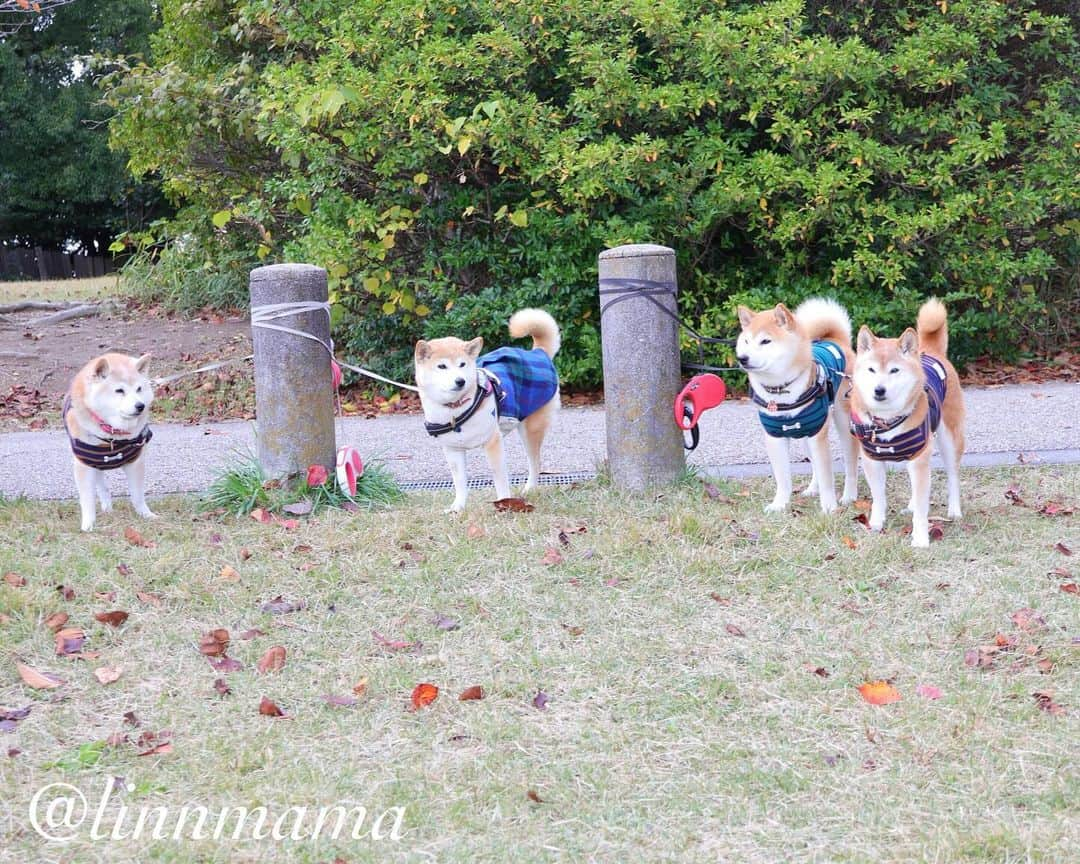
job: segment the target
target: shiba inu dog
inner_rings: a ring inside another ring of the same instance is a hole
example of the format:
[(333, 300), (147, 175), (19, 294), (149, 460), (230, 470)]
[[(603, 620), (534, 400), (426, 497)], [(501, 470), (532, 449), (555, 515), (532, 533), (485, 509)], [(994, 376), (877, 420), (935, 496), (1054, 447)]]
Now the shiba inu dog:
[(868, 526), (878, 532), (884, 527), (886, 508), (885, 461), (906, 462), (911, 484), (912, 546), (924, 548), (929, 545), (928, 511), (929, 507), (931, 438), (935, 435), (946, 470), (949, 518), (960, 518), (959, 463), (965, 448), (964, 429), (965, 406), (956, 371), (947, 358), (948, 337), (946, 308), (938, 299), (931, 299), (922, 305), (917, 316), (917, 329), (908, 328), (898, 339), (879, 339), (864, 325), (858, 333), (851, 402), (851, 430), (862, 445), (864, 471), (871, 489), (872, 505)]
[(149, 410), (154, 393), (146, 371), (150, 354), (135, 358), (116, 353), (109, 353), (91, 360), (73, 378), (63, 404), (63, 417), (72, 450), (74, 475), (80, 502), (82, 531), (90, 531), (94, 527), (96, 516), (96, 497), (105, 513), (111, 511), (112, 503), (104, 472), (120, 468), (125, 472), (133, 508), (143, 518), (157, 518), (145, 503), (145, 461), (142, 457), (146, 445), (153, 435), (149, 427)]
[(834, 300), (814, 297), (804, 302), (792, 313), (783, 303), (756, 314), (743, 305), (737, 309), (742, 329), (736, 343), (736, 357), (749, 379), (752, 400), (759, 406), (759, 417), (766, 435), (766, 446), (776, 484), (775, 496), (765, 511), (781, 511), (789, 505), (792, 491), (789, 445), (790, 438), (807, 438), (813, 477), (805, 492), (819, 495), (822, 511), (830, 514), (837, 506), (828, 433), (830, 415), (839, 437), (846, 476), (840, 503), (849, 503), (857, 497), (857, 445), (848, 427), (848, 400), (839, 380), (853, 364), (849, 314)]
[(533, 349), (501, 348), (481, 356), (482, 337), (467, 341), (451, 337), (416, 342), (414, 357), (416, 380), (428, 431), (442, 446), (454, 480), (455, 498), (447, 512), (462, 511), (467, 499), (466, 452), (483, 445), (491, 468), (498, 500), (510, 496), (501, 435), (518, 426), (526, 448), (529, 466), (528, 479), (522, 492), (527, 493), (536, 487), (540, 472), (540, 452), (543, 439), (560, 404), (558, 377), (552, 359), (560, 348), (560, 330), (551, 315), (540, 309), (522, 309), (508, 321), (511, 338), (533, 337)]

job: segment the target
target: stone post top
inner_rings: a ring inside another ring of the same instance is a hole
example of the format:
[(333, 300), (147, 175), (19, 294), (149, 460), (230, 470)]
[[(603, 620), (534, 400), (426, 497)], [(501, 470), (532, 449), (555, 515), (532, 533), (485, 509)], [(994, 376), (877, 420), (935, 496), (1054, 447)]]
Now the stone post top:
[(674, 250), (665, 246), (654, 244), (627, 244), (600, 252), (599, 260), (623, 258), (659, 257), (675, 255)]
[(262, 266), (250, 270), (250, 281), (260, 281), (266, 279), (278, 279), (291, 277), (308, 277), (318, 274), (326, 274), (324, 268), (309, 264), (299, 263), (285, 263)]

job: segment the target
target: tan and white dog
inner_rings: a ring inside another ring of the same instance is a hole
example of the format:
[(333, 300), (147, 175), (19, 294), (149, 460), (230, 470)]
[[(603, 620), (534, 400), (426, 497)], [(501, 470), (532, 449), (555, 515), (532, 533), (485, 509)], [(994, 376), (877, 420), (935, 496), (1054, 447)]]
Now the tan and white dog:
[(868, 527), (878, 532), (883, 528), (886, 514), (885, 461), (907, 462), (912, 494), (907, 508), (912, 512), (912, 546), (924, 548), (929, 545), (928, 513), (929, 509), (931, 440), (935, 435), (947, 475), (949, 518), (960, 518), (959, 463), (965, 448), (964, 426), (965, 408), (957, 373), (947, 358), (948, 338), (946, 309), (938, 299), (931, 299), (922, 305), (917, 315), (917, 329), (908, 328), (898, 339), (878, 339), (866, 325), (859, 330), (851, 402), (851, 429), (862, 445), (864, 470), (873, 495)]
[(96, 518), (96, 498), (101, 504), (103, 512), (111, 511), (112, 503), (105, 475), (106, 471), (122, 468), (126, 475), (132, 506), (143, 518), (157, 518), (145, 502), (145, 462), (143, 452), (152, 435), (148, 425), (150, 408), (154, 393), (146, 371), (150, 354), (135, 358), (117, 353), (109, 353), (90, 360), (74, 377), (64, 401), (63, 416), (73, 454), (73, 469), (80, 502), (82, 531), (91, 531)]
[(560, 405), (558, 378), (552, 361), (560, 346), (560, 330), (550, 314), (540, 309), (522, 309), (510, 317), (509, 328), (511, 338), (533, 337), (532, 350), (506, 347), (481, 356), (482, 337), (467, 341), (452, 337), (416, 342), (414, 357), (416, 380), (428, 431), (442, 446), (454, 480), (455, 498), (447, 512), (462, 511), (467, 500), (466, 451), (483, 446), (492, 471), (497, 499), (511, 497), (501, 436), (517, 426), (523, 439), (529, 463), (528, 479), (522, 492), (527, 493), (536, 487), (540, 472), (540, 450), (547, 430)]
[(841, 377), (853, 364), (850, 318), (844, 308), (831, 299), (813, 298), (804, 302), (792, 313), (783, 303), (756, 314), (743, 305), (737, 309), (742, 329), (736, 343), (737, 360), (748, 376), (753, 401), (759, 406), (759, 418), (766, 435), (766, 446), (776, 485), (775, 495), (765, 511), (780, 511), (789, 506), (792, 490), (789, 444), (790, 438), (807, 438), (813, 477), (804, 494), (818, 494), (823, 512), (832, 513), (837, 507), (828, 429), (830, 416), (837, 432), (844, 463), (845, 479), (840, 503), (849, 503), (857, 497), (857, 446), (848, 427), (847, 388), (840, 387)]

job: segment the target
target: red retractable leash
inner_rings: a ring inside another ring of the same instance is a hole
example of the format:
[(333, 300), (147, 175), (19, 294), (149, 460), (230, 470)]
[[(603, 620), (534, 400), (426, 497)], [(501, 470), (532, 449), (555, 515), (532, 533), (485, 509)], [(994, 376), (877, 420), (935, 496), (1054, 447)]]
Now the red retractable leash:
[(699, 442), (700, 433), (697, 425), (701, 415), (704, 411), (717, 406), (723, 402), (726, 397), (726, 386), (723, 380), (716, 375), (708, 374), (694, 375), (674, 400), (674, 418), (676, 424), (681, 430), (691, 432), (691, 443), (684, 445), (685, 449), (692, 450), (696, 448)]

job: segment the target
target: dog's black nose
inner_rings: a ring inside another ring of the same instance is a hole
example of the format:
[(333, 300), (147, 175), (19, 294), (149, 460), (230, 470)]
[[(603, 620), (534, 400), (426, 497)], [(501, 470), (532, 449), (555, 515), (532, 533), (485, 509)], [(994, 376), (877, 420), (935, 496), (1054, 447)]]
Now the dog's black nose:
[(737, 360), (740, 365), (746, 365), (749, 361), (749, 355), (737, 355)]
[(886, 388), (883, 386), (876, 386), (874, 392), (875, 398), (880, 399), (884, 399), (886, 392)]
[(464, 378), (460, 378), (455, 379), (455, 386), (458, 390), (464, 387), (466, 382)]
[(142, 402), (138, 402), (133, 405), (135, 413), (142, 413), (145, 408), (145, 404)]

